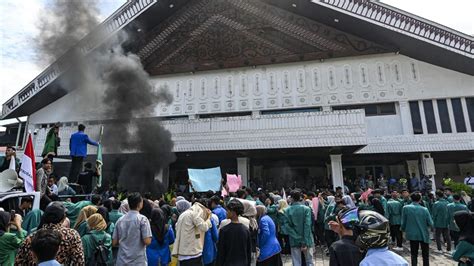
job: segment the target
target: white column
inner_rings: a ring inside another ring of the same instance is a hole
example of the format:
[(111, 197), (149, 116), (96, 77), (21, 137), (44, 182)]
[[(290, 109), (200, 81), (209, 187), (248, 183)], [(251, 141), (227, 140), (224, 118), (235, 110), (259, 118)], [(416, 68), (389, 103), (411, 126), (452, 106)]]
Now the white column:
[(452, 105), (451, 100), (449, 97), (446, 101), (447, 101), (447, 107), (451, 126), (452, 132), (453, 133), (457, 133), (457, 129), (454, 117)]
[(420, 177), (420, 172), (418, 164), (418, 160), (408, 160), (407, 159), (406, 164), (407, 162), (408, 172), (410, 176), (411, 177), (414, 172), (416, 177)]
[(421, 122), (422, 124), (423, 134), (428, 134), (426, 119), (425, 113), (424, 110), (423, 101), (419, 100), (421, 101), (418, 101), (419, 108), (420, 112)]
[(471, 126), (470, 122), (469, 117), (466, 100), (466, 98), (461, 98), (461, 102), (464, 118), (466, 126), (466, 132), (471, 132)]
[(402, 123), (403, 133), (405, 135), (412, 135), (413, 133), (413, 128), (411, 120), (411, 115), (408, 102), (406, 101), (401, 101), (400, 103), (399, 101), (400, 113)]
[(334, 191), (336, 187), (340, 187), (344, 190), (343, 174), (342, 161), (342, 157), (341, 153), (336, 155), (330, 155), (331, 163), (331, 174), (333, 186)]
[(241, 158), (237, 158), (237, 171), (240, 176), (241, 174), (242, 182), (242, 186), (248, 186), (249, 184), (249, 177), (250, 169), (249, 158), (247, 157), (239, 157)]
[(432, 100), (434, 114), (435, 118), (436, 125), (437, 131), (438, 134), (443, 133), (442, 130), (440, 118), (439, 113), (437, 102), (437, 100), (435, 99)]

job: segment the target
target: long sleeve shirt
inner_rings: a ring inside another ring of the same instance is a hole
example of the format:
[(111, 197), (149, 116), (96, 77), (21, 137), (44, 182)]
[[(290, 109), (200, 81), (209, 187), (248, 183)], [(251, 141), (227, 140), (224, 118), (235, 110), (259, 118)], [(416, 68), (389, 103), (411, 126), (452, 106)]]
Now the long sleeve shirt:
[(250, 231), (243, 225), (239, 223), (231, 223), (220, 229), (219, 235), (218, 246), (217, 250), (218, 250), (216, 262), (216, 266), (233, 266), (250, 265), (251, 261), (251, 242)]

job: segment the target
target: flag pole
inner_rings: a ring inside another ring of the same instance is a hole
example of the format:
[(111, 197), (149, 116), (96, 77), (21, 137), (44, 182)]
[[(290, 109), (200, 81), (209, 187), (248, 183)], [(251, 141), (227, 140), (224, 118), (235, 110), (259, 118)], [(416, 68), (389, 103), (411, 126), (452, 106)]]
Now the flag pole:
[(96, 186), (98, 188), (100, 188), (102, 184), (102, 168), (103, 164), (102, 157), (102, 149), (101, 142), (103, 134), (104, 128), (105, 127), (101, 126), (99, 134), (99, 139), (98, 141), (99, 145), (97, 148), (97, 152), (96, 167), (98, 176), (98, 180)]

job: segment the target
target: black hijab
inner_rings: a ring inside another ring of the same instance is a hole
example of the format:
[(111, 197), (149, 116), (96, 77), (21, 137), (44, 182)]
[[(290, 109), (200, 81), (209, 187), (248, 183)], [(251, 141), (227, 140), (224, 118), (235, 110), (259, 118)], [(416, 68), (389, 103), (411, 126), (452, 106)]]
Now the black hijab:
[(105, 221), (108, 226), (110, 222), (109, 216), (109, 212), (107, 208), (102, 206), (97, 208), (97, 213), (101, 214), (101, 215)]
[(157, 239), (160, 244), (164, 243), (163, 242), (168, 229), (168, 219), (165, 214), (164, 211), (159, 208), (154, 208), (151, 213), (151, 229), (154, 235)]
[(10, 213), (4, 211), (0, 211), (0, 236), (2, 236), (7, 232), (11, 217)]
[(458, 226), (460, 230), (460, 234), (459, 241), (463, 240), (469, 242), (469, 243), (474, 245), (474, 213), (467, 211), (462, 210), (464, 211), (459, 211), (455, 212), (454, 217), (457, 226)]

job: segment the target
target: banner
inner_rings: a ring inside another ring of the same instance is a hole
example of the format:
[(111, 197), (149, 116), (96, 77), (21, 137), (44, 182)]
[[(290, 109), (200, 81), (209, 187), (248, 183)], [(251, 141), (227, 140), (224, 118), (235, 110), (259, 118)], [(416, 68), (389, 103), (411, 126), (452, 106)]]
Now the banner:
[(97, 149), (97, 153), (96, 166), (98, 176), (97, 187), (100, 188), (102, 184), (102, 170), (103, 166), (102, 155), (102, 147), (100, 143)]
[(24, 184), (26, 192), (31, 192), (35, 191), (36, 187), (36, 173), (35, 158), (31, 134), (29, 134), (25, 150), (21, 160), (21, 166), (19, 174), (24, 180)]
[(229, 192), (235, 192), (241, 187), (242, 183), (241, 175), (230, 174), (226, 174), (227, 181), (227, 185), (229, 189), (228, 193)]
[(221, 183), (222, 176), (220, 167), (214, 167), (216, 168), (200, 169), (188, 169), (188, 175), (192, 185), (195, 191), (200, 192), (205, 192), (210, 190), (213, 191), (220, 191)]

